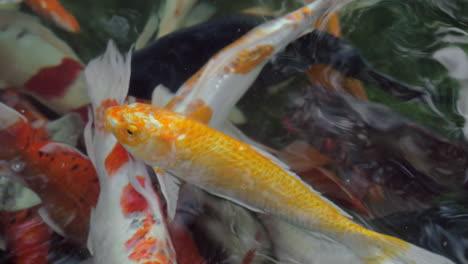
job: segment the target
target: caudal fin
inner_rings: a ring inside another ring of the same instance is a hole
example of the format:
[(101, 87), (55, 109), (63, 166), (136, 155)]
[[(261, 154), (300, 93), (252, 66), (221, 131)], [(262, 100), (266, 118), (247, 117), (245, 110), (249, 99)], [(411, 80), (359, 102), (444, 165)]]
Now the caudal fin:
[(445, 257), (431, 252), (422, 248), (418, 247), (412, 244), (409, 249), (404, 252), (401, 256), (388, 263), (409, 263), (434, 264), (454, 264), (454, 262)]
[(374, 233), (373, 237), (364, 242), (355, 241), (349, 245), (355, 252), (365, 263), (374, 264), (453, 264), (455, 263), (447, 258), (401, 240), (393, 237)]
[(122, 104), (128, 92), (131, 68), (131, 52), (128, 52), (126, 56), (122, 56), (113, 42), (109, 40), (107, 47), (106, 52), (101, 56), (90, 61), (85, 70), (85, 75), (88, 87), (88, 94), (92, 102), (93, 108), (95, 110), (106, 100), (116, 100), (118, 104)]

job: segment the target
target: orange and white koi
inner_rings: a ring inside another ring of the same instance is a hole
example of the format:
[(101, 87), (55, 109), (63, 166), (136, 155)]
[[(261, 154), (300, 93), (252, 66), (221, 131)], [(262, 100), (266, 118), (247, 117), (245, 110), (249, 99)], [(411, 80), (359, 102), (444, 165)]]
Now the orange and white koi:
[(52, 110), (61, 113), (79, 108), (89, 103), (85, 88), (85, 83), (82, 77), (83, 66), (76, 54), (69, 46), (48, 29), (39, 23), (38, 18), (16, 11), (0, 10), (0, 58), (0, 89), (13, 88), (17, 89), (21, 92), (30, 95)]
[(99, 183), (94, 169), (89, 159), (76, 149), (68, 145), (54, 141), (49, 140), (49, 134), (43, 127), (35, 128), (29, 124), (26, 118), (11, 108), (0, 102), (0, 149), (0, 162), (8, 169), (10, 174), (38, 194), (44, 205), (40, 212), (55, 229), (59, 233), (70, 238), (75, 241), (81, 243), (85, 242), (88, 230), (91, 208), (95, 206), (99, 189)]
[(157, 173), (166, 171), (215, 195), (225, 198), (258, 212), (269, 214), (311, 231), (319, 233), (349, 248), (363, 263), (454, 263), (445, 258), (393, 237), (384, 235), (367, 229), (353, 222), (348, 214), (322, 196), (289, 170), (287, 166), (269, 154), (219, 132), (202, 123), (171, 111), (150, 105), (136, 103), (126, 106), (113, 106), (106, 111), (106, 126), (116, 137), (121, 144), (133, 155), (154, 167)]
[(205, 122), (209, 120), (210, 125), (217, 124), (225, 120), (234, 105), (246, 91), (256, 78), (265, 64), (290, 43), (312, 29), (312, 25), (324, 14), (349, 2), (349, 0), (334, 0), (332, 1), (316, 1), (286, 15), (258, 26), (235, 42), (226, 47), (208, 61), (208, 63), (186, 82), (178, 91), (175, 98), (167, 107), (179, 113), (194, 116)]
[(134, 160), (118, 142), (112, 134), (104, 129), (104, 112), (108, 107), (122, 104), (126, 96), (128, 90), (130, 74), (130, 53), (124, 58), (110, 41), (106, 52), (102, 57), (95, 59), (89, 63), (85, 70), (86, 79), (88, 83), (94, 118), (90, 120), (85, 130), (85, 140), (89, 155), (98, 173), (101, 189), (97, 205), (91, 216), (91, 225), (88, 243), (88, 247), (92, 253), (94, 263), (152, 263), (169, 264), (176, 263), (176, 257), (166, 225), (159, 198), (153, 189), (150, 179), (145, 166), (142, 162)]

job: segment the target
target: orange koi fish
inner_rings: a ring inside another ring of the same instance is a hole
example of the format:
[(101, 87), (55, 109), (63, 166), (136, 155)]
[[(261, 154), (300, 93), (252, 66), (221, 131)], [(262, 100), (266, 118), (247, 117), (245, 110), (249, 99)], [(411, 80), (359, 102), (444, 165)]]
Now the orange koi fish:
[(15, 263), (26, 263), (45, 264), (49, 263), (47, 256), (48, 257), (52, 232), (47, 225), (42, 219), (38, 213), (38, 207), (34, 207), (30, 208), (11, 212), (4, 211), (0, 211), (0, 232), (4, 233), (7, 241), (8, 259), (11, 259)]
[(87, 237), (91, 208), (95, 206), (99, 189), (99, 183), (93, 166), (89, 159), (76, 149), (68, 145), (49, 140), (49, 133), (42, 128), (35, 128), (29, 124), (26, 118), (8, 106), (0, 103), (0, 150), (0, 160), (8, 166), (10, 174), (38, 194), (44, 205), (40, 211), (45, 220), (54, 227), (57, 232), (79, 243), (84, 243)]
[(447, 259), (401, 240), (369, 230), (353, 222), (350, 216), (302, 181), (283, 164), (271, 155), (219, 132), (202, 123), (170, 111), (150, 105), (136, 103), (126, 106), (114, 106), (106, 110), (106, 127), (131, 154), (154, 167), (156, 172), (162, 174), (166, 171), (215, 195), (225, 198), (258, 212), (273, 215), (312, 232), (316, 232), (348, 248), (364, 263), (434, 263), (443, 264), (454, 263)]
[(80, 28), (79, 24), (73, 15), (68, 12), (60, 3), (58, 0), (25, 0), (25, 4), (29, 6), (32, 10), (45, 18), (50, 21), (51, 21), (61, 28), (69, 32), (76, 33), (80, 33)]
[(124, 58), (119, 52), (113, 43), (109, 42), (107, 49), (104, 55), (90, 62), (85, 70), (85, 76), (88, 83), (90, 99), (92, 97), (92, 116), (85, 130), (85, 140), (88, 153), (97, 171), (101, 188), (97, 205), (91, 216), (91, 226), (89, 235), (88, 246), (93, 256), (93, 263), (137, 263), (148, 264), (152, 263), (167, 264), (176, 263), (176, 257), (161, 206), (161, 201), (154, 190), (144, 163), (134, 160), (118, 142), (112, 134), (104, 129), (104, 112), (108, 107), (122, 104), (128, 91), (130, 75), (130, 53)]

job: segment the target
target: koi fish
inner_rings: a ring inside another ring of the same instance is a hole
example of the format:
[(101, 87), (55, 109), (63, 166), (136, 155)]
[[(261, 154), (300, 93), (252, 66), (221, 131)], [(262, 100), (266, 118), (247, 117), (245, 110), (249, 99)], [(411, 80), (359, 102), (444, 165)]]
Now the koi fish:
[(82, 77), (83, 65), (73, 50), (64, 42), (56, 37), (54, 33), (39, 23), (37, 18), (17, 11), (0, 10), (0, 28), (3, 28), (0, 32), (0, 89), (12, 88), (17, 89), (22, 93), (30, 95), (49, 108), (56, 112), (62, 113), (77, 109), (89, 103), (85, 88), (85, 83)]
[(47, 222), (54, 227), (54, 231), (82, 244), (86, 239), (89, 223), (89, 218), (91, 210), (95, 205), (99, 191), (99, 183), (94, 169), (89, 159), (76, 149), (68, 145), (54, 141), (49, 140), (49, 133), (40, 128), (35, 128), (30, 125), (25, 117), (2, 103), (0, 103), (0, 140), (3, 142), (0, 147), (0, 159), (6, 164), (10, 174), (32, 190), (40, 197), (44, 205), (40, 212)]
[(158, 174), (166, 171), (217, 196), (225, 198), (255, 211), (273, 215), (308, 230), (317, 232), (347, 247), (364, 263), (454, 263), (447, 259), (396, 238), (371, 231), (353, 222), (347, 213), (323, 197), (288, 169), (286, 165), (267, 153), (250, 146), (213, 129), (202, 123), (171, 111), (150, 105), (136, 103), (126, 106), (114, 106), (106, 110), (106, 127), (130, 153), (154, 168)]
[(85, 129), (85, 138), (87, 151), (98, 173), (101, 190), (96, 207), (93, 211), (90, 219), (91, 225), (88, 242), (88, 247), (93, 256), (92, 263), (154, 263), (169, 264), (176, 263), (176, 257), (166, 225), (166, 221), (161, 208), (161, 202), (153, 188), (146, 167), (142, 162), (134, 160), (118, 142), (113, 135), (104, 129), (104, 112), (108, 107), (122, 104), (127, 94), (130, 75), (130, 52), (124, 58), (110, 40), (103, 56), (92, 60), (85, 69), (85, 75), (88, 85), (90, 98), (92, 98), (92, 116)]
[(39, 208), (36, 206), (34, 207), (17, 211), (0, 211), (0, 232), (5, 234), (7, 242), (7, 246), (8, 254), (7, 259), (11, 259), (15, 263), (27, 263), (48, 264), (48, 257), (52, 232), (47, 225), (42, 219), (38, 213)]

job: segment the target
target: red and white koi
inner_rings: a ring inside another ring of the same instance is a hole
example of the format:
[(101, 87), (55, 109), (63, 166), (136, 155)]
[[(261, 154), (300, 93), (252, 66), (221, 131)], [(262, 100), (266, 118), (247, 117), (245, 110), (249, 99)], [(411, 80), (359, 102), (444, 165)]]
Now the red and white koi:
[(54, 141), (49, 140), (49, 134), (43, 127), (35, 128), (29, 124), (26, 118), (11, 108), (2, 103), (0, 103), (0, 151), (0, 157), (1, 165), (9, 170), (7, 174), (12, 176), (34, 191), (42, 199), (43, 207), (39, 211), (48, 223), (54, 227), (55, 231), (80, 243), (84, 243), (88, 230), (90, 213), (96, 202), (99, 189), (96, 173), (89, 159), (76, 149), (68, 145)]
[(92, 253), (94, 263), (154, 263), (167, 264), (176, 263), (176, 258), (163, 213), (161, 209), (161, 201), (153, 189), (151, 181), (144, 164), (133, 159), (117, 141), (113, 135), (104, 129), (104, 112), (108, 107), (122, 104), (127, 94), (130, 75), (130, 53), (124, 58), (110, 41), (106, 52), (102, 57), (95, 59), (89, 63), (85, 70), (86, 79), (88, 83), (94, 118), (90, 120), (85, 130), (85, 137), (88, 153), (98, 173), (101, 189), (97, 205), (91, 216), (91, 225), (88, 243), (88, 247)]
[(62, 113), (79, 108), (89, 103), (85, 88), (85, 83), (82, 77), (83, 66), (74, 51), (64, 42), (56, 37), (54, 33), (39, 23), (38, 18), (16, 11), (0, 10), (0, 89), (15, 88), (26, 94), (30, 95), (54, 111)]

